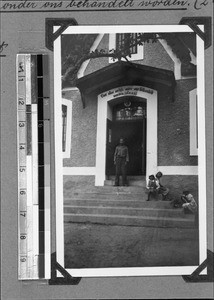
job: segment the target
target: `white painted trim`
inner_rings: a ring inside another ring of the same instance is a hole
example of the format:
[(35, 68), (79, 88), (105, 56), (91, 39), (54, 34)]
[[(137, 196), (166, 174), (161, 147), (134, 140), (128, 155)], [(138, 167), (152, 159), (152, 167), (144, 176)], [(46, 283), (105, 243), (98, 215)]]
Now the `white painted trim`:
[(146, 144), (147, 149), (146, 150), (146, 175), (152, 174), (156, 173), (157, 169), (157, 163), (158, 141), (158, 106), (157, 91), (153, 90), (154, 91), (154, 95), (146, 94), (142, 94), (142, 97), (146, 97), (147, 99), (147, 120), (146, 118), (147, 123), (146, 128), (147, 126), (146, 139), (147, 139)]
[[(131, 57), (127, 57), (128, 60), (132, 61), (143, 60), (144, 56), (144, 46), (142, 45), (138, 45), (137, 48), (137, 52), (136, 54), (132, 54)], [(116, 33), (113, 33), (109, 34), (109, 50), (113, 49), (116, 50)], [(109, 57), (109, 63), (114, 63), (118, 60), (116, 58), (114, 61), (112, 57)], [(123, 58), (122, 59), (123, 61), (127, 61)]]
[(67, 114), (66, 131), (66, 142), (65, 151), (63, 153), (63, 158), (70, 158), (71, 148), (71, 143), (72, 125), (72, 101), (64, 98), (62, 98), (62, 105), (68, 106), (67, 107)]
[(80, 90), (76, 87), (65, 87), (67, 88), (63, 88), (62, 91), (62, 92), (73, 91), (78, 91)]
[[(63, 172), (62, 174), (63, 167), (62, 144), (62, 101), (61, 70), (61, 39), (59, 36), (54, 42), (54, 122), (55, 144), (55, 188), (56, 210), (56, 225), (57, 223), (56, 230), (56, 259), (63, 268), (64, 266), (64, 238), (63, 215)], [(62, 277), (61, 273), (57, 272), (57, 277)]]
[(100, 94), (98, 97), (97, 114), (97, 127), (96, 148), (96, 166), (95, 185), (98, 186), (102, 186), (104, 185), (105, 175), (106, 155), (106, 132), (107, 126), (106, 122), (107, 116), (107, 100), (102, 101), (100, 98)]
[(190, 125), (189, 129), (190, 147), (190, 155), (194, 155), (192, 156), (198, 155), (197, 140), (197, 100), (197, 87), (189, 92), (189, 119)]
[(179, 58), (175, 55), (171, 48), (167, 43), (166, 40), (162, 39), (159, 39), (159, 41), (167, 53), (174, 63), (174, 71), (175, 79), (177, 80), (181, 79), (181, 62)]
[(86, 176), (95, 175), (96, 173), (96, 168), (94, 167), (64, 167), (63, 170), (63, 175), (81, 175)]
[(53, 33), (54, 33), (61, 27), (59, 26), (54, 26), (53, 29)]
[(82, 25), (84, 26), (70, 26), (62, 33), (65, 34), (86, 34), (99, 33), (97, 34), (104, 33), (124, 33), (143, 32), (145, 33), (150, 32), (154, 33), (169, 32), (193, 32), (193, 30), (187, 25), (151, 25), (125, 25), (127, 26), (122, 25), (118, 25), (110, 26), (112, 25), (94, 26), (86, 26)]
[[(199, 234), (199, 265), (206, 259), (207, 255), (207, 247), (204, 246), (207, 245), (207, 224), (206, 207), (207, 203), (206, 202), (207, 198), (206, 183), (206, 145), (205, 110), (205, 89), (204, 58), (205, 57), (204, 50), (204, 41), (196, 34), (197, 54), (197, 80), (198, 112), (198, 124), (198, 156), (199, 176), (199, 180), (198, 184), (199, 188), (199, 223), (200, 227)], [(202, 274), (206, 274), (206, 269), (200, 273)]]
[[(77, 74), (77, 78), (80, 78), (84, 76), (84, 73), (90, 61), (90, 59), (89, 59), (85, 61), (84, 61), (79, 70)], [(90, 52), (95, 51), (100, 43), (104, 35), (105, 34), (98, 34), (98, 35), (93, 44), (91, 48), (90, 47)]]
[[(124, 87), (119, 87), (120, 89), (125, 90), (125, 88), (136, 88), (138, 89), (135, 94), (136, 97), (144, 98), (147, 99), (147, 144), (146, 159), (147, 163), (146, 170), (146, 174), (154, 174), (157, 170), (157, 121), (157, 91), (146, 87), (138, 86), (122, 86)], [(108, 101), (121, 97), (121, 93), (117, 93), (113, 92), (119, 88), (117, 88), (115, 88), (98, 95), (97, 121), (97, 127), (96, 150), (96, 169), (95, 186), (103, 186), (105, 180), (106, 150), (106, 129), (107, 109)], [(140, 88), (145, 90), (141, 92)], [(145, 91), (151, 91), (149, 92)]]
[[(54, 41), (54, 106), (55, 146), (55, 188), (56, 210), (56, 254), (57, 260), (64, 268), (64, 235), (63, 212), (63, 188), (62, 165), (62, 154), (61, 143), (57, 143), (61, 135), (61, 118), (61, 71), (61, 57), (60, 36)], [(205, 130), (205, 117), (204, 62), (204, 43), (201, 38), (197, 35), (197, 81), (199, 105), (200, 112), (198, 126), (199, 130), (199, 147), (198, 151), (199, 159), (199, 242), (199, 265), (205, 260), (207, 256), (207, 237), (206, 224), (207, 220), (206, 211), (206, 157)], [(189, 275), (199, 266), (195, 266), (149, 267), (135, 268), (112, 268), (66, 269), (72, 277), (90, 277), (133, 276), (146, 276)], [(118, 30), (121, 32), (194, 32), (186, 25), (159, 25), (125, 26), (70, 26), (66, 31), (67, 34), (74, 33), (92, 33), (92, 28), (96, 33), (105, 32), (115, 32)], [(57, 277), (62, 277), (61, 273), (57, 271)], [(206, 269), (200, 273), (206, 275)]]
[[(110, 34), (109, 35), (109, 51), (114, 49), (115, 51), (116, 45), (116, 33), (112, 33)], [(113, 63), (116, 61), (112, 60), (114, 59), (110, 57), (109, 59), (109, 63)]]
[(196, 57), (191, 50), (191, 49), (188, 48), (188, 49), (190, 53), (191, 61), (190, 62), (195, 65), (197, 65), (197, 62)]
[[(159, 39), (159, 41), (167, 53), (173, 61), (174, 63), (174, 72), (175, 78), (176, 80), (185, 79), (195, 78), (197, 76), (182, 76), (181, 73), (181, 62), (180, 60), (175, 54), (172, 50), (170, 46), (167, 44), (166, 40), (162, 39)], [(192, 62), (195, 66), (196, 64), (196, 58), (190, 49), (188, 48), (189, 52), (190, 50), (191, 64)]]
[(108, 103), (107, 108), (107, 117), (111, 122), (113, 119), (113, 115), (111, 107), (110, 107)]
[(163, 173), (163, 175), (198, 175), (198, 166), (158, 166), (157, 169)]
[(113, 277), (122, 276), (130, 277), (143, 276), (163, 276), (178, 275), (189, 275), (193, 273), (196, 269), (198, 266), (171, 266), (169, 267), (139, 267), (133, 268), (135, 267), (123, 268), (104, 268), (106, 269), (98, 268), (93, 268), (89, 269), (85, 268), (81, 269), (65, 269), (74, 277), (79, 277), (80, 273), (85, 274), (81, 276), (88, 277), (110, 277), (115, 276)]

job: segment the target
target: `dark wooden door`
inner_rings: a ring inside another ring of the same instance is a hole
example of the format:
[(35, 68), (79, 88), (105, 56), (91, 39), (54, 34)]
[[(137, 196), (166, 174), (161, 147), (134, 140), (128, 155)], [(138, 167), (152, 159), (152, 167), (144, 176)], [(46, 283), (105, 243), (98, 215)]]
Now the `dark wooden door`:
[(129, 150), (129, 159), (130, 161), (127, 167), (127, 175), (145, 175), (146, 165), (146, 156), (145, 158), (146, 152), (146, 127), (145, 129), (146, 124), (145, 120), (131, 121), (118, 121), (112, 122), (107, 119), (107, 130), (106, 157), (107, 157), (106, 164), (106, 175), (115, 175), (115, 167), (113, 162), (114, 154), (115, 149), (119, 142), (119, 140), (122, 136), (125, 140), (125, 143)]
[(146, 136), (146, 131), (147, 133), (146, 127), (147, 123), (146, 125), (146, 119), (144, 116), (142, 123), (143, 126), (142, 131), (142, 175), (146, 175), (146, 139), (147, 141)]

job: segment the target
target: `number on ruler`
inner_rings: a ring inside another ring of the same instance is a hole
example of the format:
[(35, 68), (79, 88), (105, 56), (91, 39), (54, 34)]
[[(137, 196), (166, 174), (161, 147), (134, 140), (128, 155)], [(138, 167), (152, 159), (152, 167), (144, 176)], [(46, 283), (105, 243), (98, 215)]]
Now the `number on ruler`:
[(20, 167), (19, 170), (21, 172), (25, 172), (26, 171), (26, 167)]
[(25, 211), (20, 211), (20, 215), (24, 217), (26, 217), (27, 212)]
[(24, 81), (24, 78), (23, 77), (19, 77), (18, 80), (19, 82)]
[(25, 122), (19, 122), (19, 127), (24, 127), (25, 126)]
[(26, 149), (25, 148), (25, 146), (21, 145), (20, 145), (19, 149), (22, 150)]
[(21, 257), (20, 260), (22, 262), (26, 262), (27, 258), (25, 257)]
[(25, 240), (27, 236), (25, 235), (27, 234), (21, 234), (20, 237), (21, 240)]
[(24, 100), (19, 100), (18, 104), (20, 105), (24, 105), (25, 104)]
[(25, 195), (26, 193), (26, 191), (22, 190), (20, 191), (20, 195)]

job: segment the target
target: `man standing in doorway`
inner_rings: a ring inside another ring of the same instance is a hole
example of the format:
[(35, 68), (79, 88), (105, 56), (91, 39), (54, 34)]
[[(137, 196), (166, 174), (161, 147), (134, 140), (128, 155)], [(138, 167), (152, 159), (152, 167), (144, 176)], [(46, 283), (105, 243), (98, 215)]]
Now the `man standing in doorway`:
[(120, 144), (116, 147), (114, 155), (114, 163), (116, 166), (116, 171), (115, 182), (114, 186), (119, 186), (119, 180), (121, 173), (122, 175), (122, 184), (123, 186), (127, 186), (126, 168), (129, 161), (129, 157), (128, 148), (125, 144), (124, 146), (124, 139), (122, 138), (120, 138), (119, 143)]

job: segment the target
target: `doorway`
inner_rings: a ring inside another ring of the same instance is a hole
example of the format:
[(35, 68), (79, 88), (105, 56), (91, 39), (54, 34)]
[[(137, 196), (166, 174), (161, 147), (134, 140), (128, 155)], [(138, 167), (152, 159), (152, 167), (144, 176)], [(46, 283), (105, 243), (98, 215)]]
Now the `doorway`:
[(107, 119), (106, 146), (106, 175), (110, 176), (115, 174), (114, 155), (115, 148), (118, 144), (121, 137), (124, 138), (125, 143), (128, 148), (129, 152), (129, 162), (127, 166), (127, 175), (131, 176), (135, 176), (146, 175), (146, 103), (136, 102), (129, 98), (128, 100), (132, 100), (129, 106), (124, 108), (124, 103), (116, 104), (112, 109), (112, 120)]

